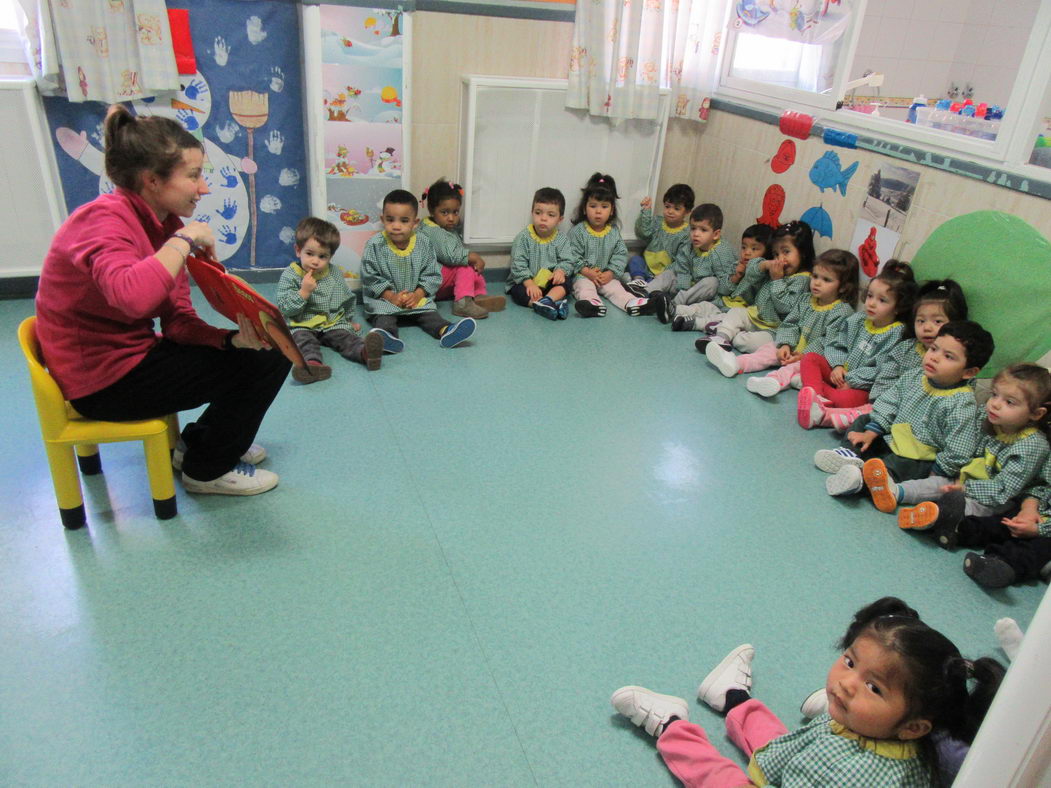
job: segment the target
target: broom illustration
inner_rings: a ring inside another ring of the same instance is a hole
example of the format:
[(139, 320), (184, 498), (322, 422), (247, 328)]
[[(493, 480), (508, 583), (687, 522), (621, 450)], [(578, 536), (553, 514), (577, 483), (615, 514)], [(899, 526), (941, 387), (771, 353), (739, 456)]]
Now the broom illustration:
[[(268, 94), (251, 91), (230, 91), (229, 96), (229, 105), (231, 113), (238, 124), (247, 130), (248, 141), (247, 158), (254, 162), (254, 130), (264, 125), (268, 119)], [(248, 174), (250, 205), (251, 235), (250, 242), (250, 266), (255, 267), (256, 257), (257, 210), (255, 176), (253, 172)]]

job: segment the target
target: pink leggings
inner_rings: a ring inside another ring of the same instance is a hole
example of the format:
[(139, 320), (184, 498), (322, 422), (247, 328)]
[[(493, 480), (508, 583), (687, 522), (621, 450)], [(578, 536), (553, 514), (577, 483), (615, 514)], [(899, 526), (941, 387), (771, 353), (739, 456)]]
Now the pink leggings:
[(816, 353), (806, 353), (803, 357), (800, 364), (800, 373), (803, 387), (813, 388), (818, 395), (828, 400), (831, 407), (838, 408), (849, 408), (861, 406), (868, 402), (869, 391), (860, 389), (846, 388), (842, 389), (834, 386), (830, 381), (832, 368), (823, 355)]
[(442, 282), (435, 296), (435, 300), (459, 299), (486, 294), (486, 286), (484, 277), (469, 264), (461, 266), (441, 266), (442, 274)]
[[(745, 771), (732, 761), (719, 754), (700, 726), (681, 720), (670, 724), (657, 742), (657, 748), (670, 771), (688, 788), (738, 788), (752, 785)], [(730, 738), (750, 759), (754, 751), (788, 732), (782, 722), (760, 701), (751, 699), (732, 709), (726, 716), (725, 725)]]

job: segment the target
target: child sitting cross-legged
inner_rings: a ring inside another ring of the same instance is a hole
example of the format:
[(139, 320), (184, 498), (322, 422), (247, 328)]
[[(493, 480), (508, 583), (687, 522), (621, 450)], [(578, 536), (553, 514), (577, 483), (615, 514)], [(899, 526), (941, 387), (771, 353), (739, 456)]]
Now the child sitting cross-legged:
[(694, 207), (695, 196), (691, 187), (685, 184), (674, 184), (664, 193), (663, 200), (662, 222), (657, 220), (653, 213), (651, 200), (648, 196), (640, 202), (642, 209), (635, 223), (636, 237), (647, 244), (642, 254), (629, 257), (622, 279), (626, 288), (636, 296), (646, 298), (649, 294), (648, 284), (661, 276), (674, 262), (680, 250), (689, 243), (689, 229), (685, 220)]
[(392, 345), (400, 349), (404, 346), (398, 338), (398, 324), (403, 323), (417, 324), (446, 348), (457, 346), (472, 336), (476, 327), (475, 319), (467, 317), (452, 325), (438, 312), (434, 302), (434, 295), (441, 284), (442, 276), (433, 247), (427, 238), (414, 232), (417, 222), (417, 201), (411, 193), (397, 188), (386, 195), (383, 202), (381, 218), (384, 230), (370, 238), (364, 248), (361, 260), (362, 287), (365, 297), (366, 314), (372, 324), (390, 336)]
[(328, 379), (331, 375), (331, 367), (323, 363), (322, 346), (330, 347), (345, 358), (363, 364), (370, 370), (379, 370), (386, 337), (378, 331), (370, 331), (363, 339), (359, 334), (360, 325), (352, 322), (355, 300), (340, 268), (331, 264), (331, 258), (340, 245), (339, 230), (329, 222), (313, 217), (306, 217), (296, 227), (294, 248), (298, 259), (282, 272), (277, 288), (276, 305), (288, 322), (293, 338), (307, 362), (307, 367), (293, 369), (293, 378), (300, 383), (311, 383)]
[(866, 484), (862, 469), (870, 458), (882, 461), (868, 466), (867, 483), (876, 484), (876, 468), (883, 477), (901, 481), (926, 478), (931, 474), (952, 480), (973, 457), (977, 442), (977, 408), (970, 382), (991, 357), (994, 347), (993, 337), (979, 325), (970, 321), (958, 321), (944, 325), (924, 358), (922, 368), (906, 373), (893, 388), (877, 399), (870, 414), (858, 417), (839, 449), (819, 450), (814, 457), (815, 466), (831, 475), (826, 482), (826, 491), (833, 496), (861, 493)]
[(568, 304), (567, 291), (572, 275), (574, 264), (569, 248), (567, 235), (559, 230), (565, 207), (565, 197), (557, 188), (543, 187), (534, 193), (531, 212), (532, 223), (516, 236), (512, 244), (507, 289), (512, 301), (518, 305), (531, 308), (538, 314), (551, 320), (568, 319)]

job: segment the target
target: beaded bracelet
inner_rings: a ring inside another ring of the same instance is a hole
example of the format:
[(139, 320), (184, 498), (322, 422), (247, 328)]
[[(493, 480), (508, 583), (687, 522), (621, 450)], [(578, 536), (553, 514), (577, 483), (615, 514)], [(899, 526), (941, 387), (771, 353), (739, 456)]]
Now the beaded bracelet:
[(177, 232), (172, 235), (173, 238), (177, 238), (186, 242), (189, 246), (189, 250), (187, 254), (195, 254), (200, 248), (196, 242), (191, 237), (184, 233)]

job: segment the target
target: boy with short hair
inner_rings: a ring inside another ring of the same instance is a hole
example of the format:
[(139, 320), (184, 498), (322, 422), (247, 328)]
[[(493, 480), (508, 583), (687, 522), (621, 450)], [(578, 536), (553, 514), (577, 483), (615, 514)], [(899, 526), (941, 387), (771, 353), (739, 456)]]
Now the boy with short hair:
[(381, 220), (384, 230), (369, 239), (363, 251), (361, 261), (362, 286), (367, 320), (390, 338), (390, 344), (403, 345), (398, 338), (398, 323), (416, 324), (439, 341), (442, 347), (451, 348), (467, 340), (475, 332), (476, 322), (469, 316), (452, 325), (437, 310), (433, 297), (441, 284), (442, 276), (433, 246), (427, 238), (416, 233), (418, 205), (415, 196), (403, 189), (396, 189), (385, 195), (382, 207)]
[(833, 450), (819, 450), (813, 458), (817, 467), (832, 474), (826, 482), (826, 490), (831, 496), (858, 493), (867, 485), (875, 501), (888, 494), (888, 487), (897, 481), (943, 476), (948, 485), (973, 457), (977, 443), (977, 407), (970, 382), (991, 357), (995, 346), (992, 336), (977, 323), (970, 321), (953, 321), (943, 326), (931, 347), (924, 355), (922, 367), (904, 374), (893, 387), (876, 399), (871, 412), (855, 421), (840, 448)]
[(530, 307), (538, 314), (551, 320), (568, 319), (567, 292), (575, 264), (569, 249), (568, 236), (558, 230), (564, 214), (565, 200), (561, 190), (544, 186), (534, 194), (531, 211), (532, 223), (517, 235), (512, 244), (507, 290), (513, 302), (521, 306)]
[(303, 384), (329, 379), (332, 368), (322, 362), (322, 346), (330, 347), (346, 359), (363, 364), (370, 370), (379, 369), (384, 345), (383, 337), (374, 331), (362, 338), (359, 334), (360, 324), (351, 322), (356, 298), (346, 282), (342, 269), (331, 264), (331, 258), (340, 245), (339, 231), (333, 224), (315, 217), (306, 217), (296, 227), (294, 248), (298, 261), (290, 264), (282, 273), (277, 288), (276, 305), (288, 322), (293, 338), (307, 362), (307, 367), (292, 369), (293, 378)]
[(689, 243), (681, 248), (673, 266), (656, 277), (646, 286), (649, 293), (648, 312), (652, 311), (662, 323), (670, 323), (678, 306), (713, 300), (718, 294), (729, 295), (734, 286), (731, 280), (737, 265), (737, 255), (731, 245), (722, 242), (723, 213), (718, 205), (707, 203), (696, 207), (690, 215)]
[(686, 220), (687, 216), (694, 207), (695, 196), (691, 186), (680, 183), (672, 186), (666, 191), (662, 199), (663, 205), (662, 221), (658, 222), (653, 214), (651, 199), (647, 196), (641, 202), (642, 209), (635, 223), (635, 233), (639, 240), (646, 242), (647, 246), (641, 255), (635, 255), (629, 258), (622, 280), (628, 290), (638, 297), (648, 297), (647, 283), (673, 265), (680, 250), (690, 242)]

